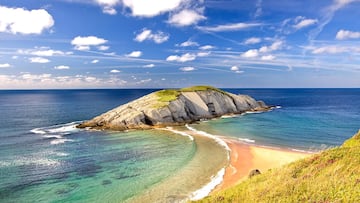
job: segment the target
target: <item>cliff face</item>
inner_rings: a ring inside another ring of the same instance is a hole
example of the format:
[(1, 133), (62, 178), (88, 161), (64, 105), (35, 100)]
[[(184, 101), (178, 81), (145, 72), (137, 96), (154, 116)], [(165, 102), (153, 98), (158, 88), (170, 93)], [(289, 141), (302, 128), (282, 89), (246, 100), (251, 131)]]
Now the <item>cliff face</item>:
[(238, 114), (247, 111), (261, 111), (270, 109), (262, 101), (258, 102), (249, 96), (245, 95), (236, 95), (213, 88), (207, 88), (199, 90), (195, 88), (194, 91), (190, 91), (172, 90), (175, 94), (174, 98), (164, 101), (164, 95), (158, 93), (162, 92), (155, 92), (128, 103), (120, 106), (103, 114), (81, 124), (77, 127), (83, 128), (87, 127), (101, 129), (121, 130), (132, 129), (146, 129), (159, 126), (179, 125), (205, 119), (217, 117), (227, 114)]

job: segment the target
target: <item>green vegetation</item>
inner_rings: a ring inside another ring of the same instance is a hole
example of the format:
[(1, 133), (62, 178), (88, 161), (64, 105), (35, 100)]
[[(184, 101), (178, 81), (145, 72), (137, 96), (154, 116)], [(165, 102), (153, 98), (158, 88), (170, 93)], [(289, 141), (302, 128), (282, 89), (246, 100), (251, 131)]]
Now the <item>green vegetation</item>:
[(192, 86), (194, 87), (190, 87), (179, 89), (170, 89), (157, 91), (156, 94), (159, 98), (158, 101), (160, 102), (153, 107), (156, 108), (160, 108), (165, 106), (170, 102), (177, 99), (181, 92), (189, 92), (202, 91), (211, 90), (223, 93), (223, 94), (227, 94), (228, 93), (224, 91), (211, 86)]
[(204, 199), (198, 202), (360, 202), (360, 130), (354, 137), (346, 141), (343, 146), (331, 149), (312, 156), (308, 158), (294, 162), (282, 168), (270, 170), (260, 175), (255, 176), (230, 189), (223, 191)]

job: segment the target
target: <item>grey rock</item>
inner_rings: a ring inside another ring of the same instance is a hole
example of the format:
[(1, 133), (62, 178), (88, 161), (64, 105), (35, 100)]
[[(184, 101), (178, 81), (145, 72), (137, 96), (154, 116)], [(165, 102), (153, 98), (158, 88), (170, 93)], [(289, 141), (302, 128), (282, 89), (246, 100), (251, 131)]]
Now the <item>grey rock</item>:
[(188, 92), (180, 92), (179, 96), (175, 100), (168, 102), (161, 102), (156, 92), (145, 96), (126, 104), (120, 106), (92, 119), (84, 122), (77, 127), (82, 128), (86, 128), (86, 127), (98, 129), (124, 130), (131, 129), (147, 129), (157, 127), (176, 125), (180, 125), (197, 121), (204, 119), (208, 119), (222, 116), (228, 114), (239, 114), (248, 111), (265, 111), (271, 109), (262, 101), (257, 101), (249, 96), (245, 95), (239, 95), (208, 89), (208, 90)]

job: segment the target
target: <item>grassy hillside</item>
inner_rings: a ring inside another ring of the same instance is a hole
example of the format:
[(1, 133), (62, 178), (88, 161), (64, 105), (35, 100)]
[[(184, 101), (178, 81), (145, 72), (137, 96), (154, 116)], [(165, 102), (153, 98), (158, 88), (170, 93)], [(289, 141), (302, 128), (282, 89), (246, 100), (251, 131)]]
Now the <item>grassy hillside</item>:
[(310, 157), (303, 160), (297, 161), (282, 168), (270, 170), (261, 175), (255, 176), (245, 181), (234, 187), (202, 200), (198, 202), (293, 202), (360, 202), (360, 130), (356, 135), (345, 142), (342, 146), (328, 150)]

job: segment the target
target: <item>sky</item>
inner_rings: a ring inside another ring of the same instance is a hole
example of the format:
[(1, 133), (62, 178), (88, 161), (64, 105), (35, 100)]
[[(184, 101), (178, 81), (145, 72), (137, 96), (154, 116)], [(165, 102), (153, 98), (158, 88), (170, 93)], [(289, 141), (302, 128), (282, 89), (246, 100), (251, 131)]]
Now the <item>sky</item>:
[(161, 88), (182, 87), (196, 85), (210, 85), (218, 87), (257, 88), (360, 87), (360, 0), (228, 0), (25, 0), (0, 0), (0, 89), (51, 89), (88, 88)]

